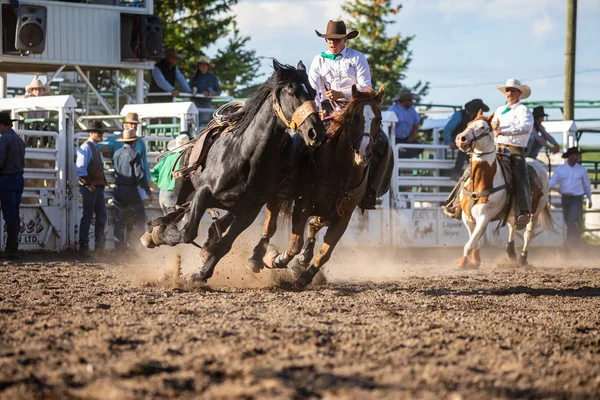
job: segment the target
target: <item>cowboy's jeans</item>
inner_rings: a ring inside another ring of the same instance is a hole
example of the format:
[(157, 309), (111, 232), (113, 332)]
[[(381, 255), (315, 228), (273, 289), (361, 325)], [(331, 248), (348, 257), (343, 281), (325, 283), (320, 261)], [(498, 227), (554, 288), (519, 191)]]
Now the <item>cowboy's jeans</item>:
[(12, 174), (10, 175), (4, 175), (0, 176), (0, 205), (6, 228), (6, 245), (5, 249), (6, 253), (13, 254), (18, 252), (18, 239), (20, 227), (20, 216), (19, 212), (22, 194), (24, 187), (24, 180), (22, 174)]
[(530, 203), (531, 201), (531, 192), (529, 179), (527, 170), (526, 155), (526, 148), (509, 146), (511, 163), (515, 185), (515, 200), (517, 208), (517, 215), (529, 214), (531, 209)]
[[(140, 244), (136, 239), (143, 234), (146, 221), (144, 205), (136, 186), (131, 186), (117, 185), (114, 191), (114, 213), (115, 217), (114, 224), (114, 231), (115, 249), (122, 250), (131, 246), (135, 243)], [(124, 235), (127, 228), (127, 239)]]
[(583, 213), (583, 196), (574, 196), (562, 195), (561, 200), (564, 219), (567, 231), (566, 238), (566, 246), (580, 244), (584, 226)]
[(80, 186), (80, 193), (82, 197), (83, 213), (80, 221), (79, 242), (79, 251), (85, 251), (89, 250), (89, 233), (91, 224), (95, 213), (95, 227), (94, 231), (95, 245), (95, 250), (103, 250), (105, 246), (105, 237), (106, 209), (104, 201), (104, 187), (97, 187), (93, 193), (89, 191), (88, 187)]

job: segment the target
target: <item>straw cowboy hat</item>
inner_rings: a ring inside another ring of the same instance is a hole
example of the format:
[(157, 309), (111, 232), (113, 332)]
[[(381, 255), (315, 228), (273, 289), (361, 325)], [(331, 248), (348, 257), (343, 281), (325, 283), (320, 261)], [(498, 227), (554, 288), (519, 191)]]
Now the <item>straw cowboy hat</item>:
[(138, 138), (136, 134), (136, 130), (134, 129), (125, 129), (121, 138), (118, 138), (117, 141), (122, 142), (129, 142), (137, 140)]
[(578, 148), (576, 147), (570, 147), (562, 156), (562, 158), (568, 158), (570, 155), (575, 154), (580, 154), (580, 152)]
[(213, 63), (212, 64), (210, 58), (204, 55), (201, 55), (198, 60), (197, 65), (203, 63), (209, 65), (210, 68), (212, 68), (216, 65)]
[(12, 123), (12, 121), (17, 121), (17, 119), (12, 119), (9, 111), (0, 111), (0, 124), (9, 125), (13, 124)]
[(519, 80), (515, 79), (509, 78), (504, 86), (497, 86), (497, 87), (504, 95), (506, 87), (507, 88), (515, 88), (522, 92), (520, 99), (522, 100), (526, 99), (531, 95), (531, 91), (530, 87), (526, 85), (522, 85)]
[(172, 151), (182, 146), (190, 141), (189, 136), (186, 134), (180, 134), (175, 138), (171, 140), (167, 143), (167, 149), (168, 151)]
[(125, 118), (124, 123), (136, 124), (140, 124), (139, 116), (137, 113), (133, 112), (128, 112), (130, 113), (127, 113)]
[(396, 96), (391, 100), (394, 101), (401, 101), (411, 99), (409, 100), (418, 101), (420, 100), (420, 96), (411, 92), (411, 90), (407, 89), (403, 88), (405, 89), (401, 89), (397, 96)]
[(337, 21), (329, 20), (326, 31), (323, 35), (315, 29), (316, 35), (322, 38), (329, 39), (352, 39), (358, 36), (359, 34), (358, 30), (353, 30), (348, 33), (347, 34), (345, 22), (341, 21)]
[(480, 99), (473, 99), (465, 104), (464, 107), (468, 112), (472, 114), (477, 114), (478, 110), (482, 110), (482, 112), (487, 112), (489, 111), (489, 107)]
[(542, 116), (547, 118), (548, 114), (545, 114), (545, 111), (543, 106), (536, 106), (532, 111), (533, 118)]
[(86, 132), (107, 132), (111, 131), (104, 126), (101, 121), (94, 121), (87, 127), (89, 128), (84, 131)]
[(50, 90), (50, 88), (42, 83), (40, 79), (34, 78), (32, 82), (28, 85), (25, 88), (25, 89), (27, 93), (31, 93), (32, 89), (37, 88), (42, 89), (42, 94), (47, 94)]

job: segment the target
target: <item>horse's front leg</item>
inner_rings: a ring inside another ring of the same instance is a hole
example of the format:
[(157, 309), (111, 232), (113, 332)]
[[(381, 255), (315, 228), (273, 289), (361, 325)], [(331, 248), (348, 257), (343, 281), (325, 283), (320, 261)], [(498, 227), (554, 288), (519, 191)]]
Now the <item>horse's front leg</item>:
[(300, 289), (309, 285), (313, 280), (316, 275), (330, 258), (332, 253), (348, 226), (352, 214), (350, 212), (348, 215), (341, 218), (331, 224), (325, 234), (323, 246), (315, 258), (314, 262), (304, 271), (296, 281), (295, 286)]
[(531, 218), (526, 227), (524, 235), (524, 243), (522, 251), (518, 259), (519, 265), (523, 266), (527, 266), (528, 264), (527, 258), (528, 254), (528, 248), (533, 238), (533, 234), (539, 223), (539, 216), (536, 215)]
[(263, 261), (268, 268), (286, 268), (291, 260), (298, 254), (300, 253), (304, 243), (304, 231), (307, 221), (310, 216), (309, 212), (312, 208), (311, 206), (305, 203), (296, 203), (294, 206), (292, 218), (292, 232), (289, 244), (287, 250), (282, 253), (277, 252), (277, 250), (270, 251), (264, 256)]
[[(463, 268), (467, 267), (468, 257), (473, 252), (470, 262), (468, 265), (469, 267), (478, 268), (481, 262), (480, 257), (480, 251), (478, 245), (479, 241), (485, 232), (486, 229), (489, 222), (489, 217), (486, 215), (480, 215), (475, 217), (474, 223), (468, 220), (463, 213), (463, 220), (469, 229), (470, 233), (470, 237), (463, 249), (463, 255), (456, 266)], [(474, 228), (469, 228), (469, 224), (474, 224)]]
[(212, 222), (208, 230), (208, 236), (205, 242), (202, 246), (201, 257), (203, 260), (207, 258), (210, 252), (212, 247), (220, 240), (219, 235), (220, 231), (221, 236), (225, 233), (232, 223), (235, 217), (232, 213), (228, 212), (226, 214), (217, 220)]
[(301, 252), (298, 257), (294, 258), (288, 266), (288, 269), (292, 275), (296, 278), (308, 268), (314, 256), (314, 250), (316, 242), (316, 237), (319, 231), (327, 224), (325, 220), (319, 217), (313, 217), (308, 221), (307, 234), (307, 238)]
[(253, 250), (252, 254), (248, 260), (247, 268), (255, 273), (259, 273), (264, 265), (263, 258), (267, 252), (268, 247), (270, 240), (274, 235), (277, 229), (277, 225), (278, 215), (283, 201), (277, 196), (273, 196), (267, 203), (266, 210), (266, 216), (263, 228), (263, 232), (261, 238)]

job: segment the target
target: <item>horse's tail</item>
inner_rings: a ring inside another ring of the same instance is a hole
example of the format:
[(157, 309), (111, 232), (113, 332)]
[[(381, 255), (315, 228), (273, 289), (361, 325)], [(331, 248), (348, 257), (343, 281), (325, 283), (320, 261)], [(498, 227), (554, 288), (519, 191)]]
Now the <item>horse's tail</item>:
[(293, 199), (286, 199), (282, 201), (280, 208), (279, 215), (283, 217), (283, 221), (282, 225), (285, 226), (291, 221), (292, 214), (293, 210)]
[(550, 211), (550, 203), (546, 204), (541, 214), (540, 215), (540, 223), (544, 230), (547, 230), (553, 232), (557, 232), (555, 227), (554, 220)]

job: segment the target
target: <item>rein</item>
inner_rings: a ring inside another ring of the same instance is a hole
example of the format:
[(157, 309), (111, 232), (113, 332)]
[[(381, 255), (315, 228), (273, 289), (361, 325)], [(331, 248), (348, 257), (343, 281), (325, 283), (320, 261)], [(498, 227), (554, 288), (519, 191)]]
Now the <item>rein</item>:
[(286, 127), (289, 127), (292, 131), (296, 131), (296, 129), (304, 123), (307, 118), (314, 114), (318, 114), (318, 110), (314, 100), (307, 100), (295, 110), (291, 118), (291, 121), (288, 120), (283, 112), (275, 93), (273, 93), (273, 109), (277, 115), (280, 120), (284, 123)]

